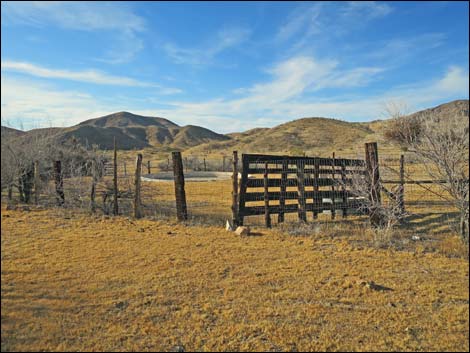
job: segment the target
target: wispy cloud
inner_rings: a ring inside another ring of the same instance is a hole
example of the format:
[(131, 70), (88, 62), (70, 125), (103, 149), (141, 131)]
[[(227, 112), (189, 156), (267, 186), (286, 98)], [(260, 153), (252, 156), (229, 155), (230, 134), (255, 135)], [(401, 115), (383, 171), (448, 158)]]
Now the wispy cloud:
[(223, 29), (218, 32), (215, 37), (211, 39), (209, 43), (198, 48), (193, 47), (189, 48), (182, 47), (170, 42), (166, 43), (163, 48), (167, 55), (177, 64), (188, 64), (196, 66), (201, 66), (211, 64), (216, 56), (223, 51), (237, 46), (246, 40), (252, 32), (246, 28), (233, 27)]
[(137, 15), (125, 4), (113, 2), (88, 2), (68, 1), (64, 2), (46, 1), (9, 1), (2, 3), (2, 25), (16, 24), (27, 25), (38, 27), (53, 26), (68, 30), (89, 31), (107, 31), (117, 34), (116, 40), (111, 43), (111, 48), (105, 52), (105, 57), (100, 60), (116, 64), (128, 62), (133, 59), (136, 54), (143, 49), (143, 41), (136, 35), (146, 29), (146, 24), (143, 18)]
[(293, 41), (292, 50), (299, 50), (311, 45), (314, 37), (316, 41), (323, 41), (350, 33), (352, 31), (362, 27), (370, 21), (386, 16), (394, 10), (390, 5), (383, 2), (365, 1), (353, 2), (339, 2), (334, 6), (328, 6), (321, 2), (309, 3), (300, 5), (289, 14), (285, 22), (279, 29), (275, 37), (278, 42)]
[(128, 77), (110, 75), (103, 72), (96, 70), (72, 71), (68, 70), (54, 69), (47, 68), (26, 62), (6, 61), (2, 61), (1, 66), (2, 71), (9, 71), (18, 72), (38, 77), (61, 79), (106, 85), (130, 86), (141, 87), (154, 87), (158, 85), (139, 81)]

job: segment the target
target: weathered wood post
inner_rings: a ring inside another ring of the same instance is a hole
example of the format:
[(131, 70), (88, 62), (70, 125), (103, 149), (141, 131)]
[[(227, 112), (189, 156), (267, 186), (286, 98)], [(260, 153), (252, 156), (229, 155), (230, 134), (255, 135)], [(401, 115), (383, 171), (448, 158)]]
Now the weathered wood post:
[(341, 165), (341, 171), (342, 195), (342, 202), (343, 206), (342, 211), (342, 218), (347, 218), (348, 204), (348, 193), (346, 187), (346, 168), (345, 161), (343, 158)]
[(223, 172), (225, 172), (225, 162), (226, 156), (224, 154), (223, 158), (222, 169)]
[(184, 184), (184, 178), (183, 165), (182, 161), (181, 152), (172, 152), (173, 166), (174, 177), (175, 189), (175, 194), (177, 213), (177, 217), (178, 221), (183, 221), (187, 220), (188, 216)]
[(90, 197), (90, 210), (93, 214), (96, 210), (96, 205), (95, 198), (96, 194), (97, 174), (97, 168), (96, 161), (93, 159), (91, 163), (92, 182), (91, 186)]
[(280, 223), (284, 222), (285, 200), (286, 194), (287, 180), (288, 164), (288, 160), (284, 158), (282, 161), (282, 165), (281, 180), (280, 189), (279, 206), (280, 208), (278, 216), (278, 223)]
[(208, 170), (206, 168), (206, 159), (204, 156), (203, 161), (204, 171)]
[(398, 197), (399, 203), (400, 212), (403, 213), (405, 212), (405, 195), (404, 197), (405, 189), (405, 161), (404, 156), (405, 155), (401, 154), (400, 159), (400, 184)]
[(240, 184), (239, 193), (239, 198), (238, 217), (238, 221), (237, 225), (242, 226), (244, 221), (245, 213), (245, 204), (246, 202), (245, 197), (247, 188), (248, 180), (248, 172), (250, 161), (248, 155), (242, 154), (242, 167)]
[(40, 180), (39, 161), (36, 160), (34, 163), (34, 191), (35, 199), (35, 203), (37, 206), (39, 201), (40, 185)]
[(124, 162), (124, 176), (128, 177), (127, 176), (127, 168), (125, 160)]
[(170, 160), (168, 156), (167, 159), (167, 166), (166, 170), (168, 173), (170, 166)]
[(116, 137), (114, 137), (114, 148), (113, 169), (113, 195), (114, 199), (113, 212), (114, 215), (118, 215), (118, 186), (117, 165), (117, 152)]
[(149, 159), (147, 163), (148, 174), (151, 174), (151, 163)]
[(271, 228), (271, 221), (269, 207), (269, 202), (268, 181), (268, 164), (269, 163), (265, 162), (264, 176), (263, 180), (264, 188), (264, 207), (265, 221), (265, 225), (267, 228)]
[(54, 170), (55, 189), (56, 191), (56, 198), (58, 206), (62, 206), (65, 202), (65, 198), (63, 188), (63, 181), (61, 165), (61, 160), (56, 160), (58, 161), (55, 161), (53, 170)]
[(369, 200), (371, 205), (371, 209), (369, 210), (371, 222), (374, 226), (380, 225), (382, 220), (378, 210), (381, 204), (381, 196), (380, 177), (378, 159), (378, 148), (376, 142), (365, 143), (366, 175), (370, 189), (369, 194)]
[(336, 170), (335, 161), (335, 152), (332, 153), (332, 158), (331, 162), (332, 166), (332, 187), (331, 185), (332, 196), (331, 198), (332, 202), (331, 207), (332, 205), (331, 214), (331, 219), (335, 220), (336, 211), (335, 184), (335, 174)]
[(238, 153), (237, 151), (233, 151), (233, 161), (232, 182), (232, 208), (231, 206), (232, 212), (232, 224), (237, 227), (239, 218), (238, 215)]
[(314, 161), (314, 193), (313, 201), (314, 207), (313, 214), (313, 218), (316, 219), (318, 218), (319, 208), (320, 204), (322, 200), (319, 199), (319, 167), (320, 167), (318, 158), (315, 158)]
[(136, 160), (135, 177), (134, 186), (135, 184), (134, 205), (134, 217), (137, 218), (141, 218), (142, 216), (141, 203), (141, 180), (142, 158), (142, 154), (138, 153)]
[(306, 222), (307, 218), (306, 217), (306, 203), (305, 194), (304, 167), (304, 161), (302, 160), (298, 160), (297, 163), (297, 179), (298, 201), (298, 217), (300, 221)]

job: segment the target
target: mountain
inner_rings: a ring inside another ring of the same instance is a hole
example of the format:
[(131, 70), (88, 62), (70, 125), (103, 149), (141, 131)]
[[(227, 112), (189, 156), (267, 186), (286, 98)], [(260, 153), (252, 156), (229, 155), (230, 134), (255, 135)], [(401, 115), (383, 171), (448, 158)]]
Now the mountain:
[[(258, 128), (239, 133), (228, 134), (231, 140), (223, 141), (214, 141), (204, 144), (195, 146), (185, 151), (187, 154), (198, 155), (217, 153), (229, 154), (234, 150), (245, 153), (267, 153), (286, 154), (329, 155), (334, 151), (338, 155), (353, 156), (363, 152), (365, 142), (375, 141), (379, 142), (381, 151), (386, 153), (399, 150), (399, 147), (387, 141), (383, 134), (390, 120), (380, 120), (356, 123), (328, 118), (313, 117), (295, 120), (270, 128)], [(411, 114), (412, 115), (422, 115), (433, 112), (445, 117), (451, 114), (465, 114), (468, 118), (469, 100), (457, 100)]]
[[(37, 129), (25, 132), (2, 126), (2, 137), (14, 136), (19, 139), (50, 138), (56, 143), (61, 143), (73, 137), (83, 144), (96, 145), (103, 149), (112, 149), (115, 136), (119, 149), (126, 150), (154, 147), (160, 150), (184, 150), (187, 155), (229, 154), (234, 150), (244, 153), (271, 153), (288, 154), (329, 155), (334, 151), (339, 156), (353, 156), (363, 152), (364, 142), (378, 141), (382, 152), (397, 151), (398, 147), (385, 140), (383, 134), (390, 120), (378, 120), (370, 122), (354, 123), (336, 119), (316, 117), (298, 119), (270, 128), (256, 128), (242, 132), (223, 135), (202, 127), (192, 125), (180, 126), (164, 118), (143, 116), (125, 112), (119, 112), (105, 116), (84, 121), (72, 127)], [(411, 116), (423, 115), (431, 112), (444, 116), (452, 114), (469, 115), (469, 100), (457, 100), (411, 114)]]
[(58, 128), (36, 129), (24, 132), (22, 138), (50, 137), (54, 143), (62, 143), (73, 138), (85, 145), (96, 145), (103, 149), (112, 149), (115, 136), (118, 148), (123, 150), (138, 149), (149, 147), (166, 147), (174, 149), (183, 150), (196, 145), (213, 141), (228, 141), (229, 137), (202, 127), (190, 125), (186, 126), (180, 126), (164, 118), (142, 116), (126, 112), (119, 112), (105, 116), (84, 121), (74, 126), (66, 128)]

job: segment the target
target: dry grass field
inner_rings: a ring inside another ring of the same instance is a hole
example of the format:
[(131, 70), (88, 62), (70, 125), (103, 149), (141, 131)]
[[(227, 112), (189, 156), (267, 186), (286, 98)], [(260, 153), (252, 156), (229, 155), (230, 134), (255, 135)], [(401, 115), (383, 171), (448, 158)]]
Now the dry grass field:
[(134, 220), (124, 217), (93, 216), (39, 209), (7, 211), (2, 207), (1, 262), (2, 351), (50, 350), (55, 351), (112, 350), (202, 350), (251, 350), (284, 351), (302, 350), (469, 351), (469, 270), (467, 261), (438, 252), (428, 252), (420, 245), (409, 251), (374, 248), (353, 240), (369, 237), (363, 229), (332, 224), (319, 228), (309, 236), (292, 236), (282, 229), (254, 229), (256, 236), (239, 237), (219, 227), (186, 226), (170, 221)]

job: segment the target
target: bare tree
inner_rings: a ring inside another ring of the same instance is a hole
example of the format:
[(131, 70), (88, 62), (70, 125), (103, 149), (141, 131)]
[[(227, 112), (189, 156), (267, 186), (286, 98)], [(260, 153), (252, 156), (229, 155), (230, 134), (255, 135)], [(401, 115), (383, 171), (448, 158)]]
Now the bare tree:
[(413, 154), (433, 180), (445, 182), (438, 184), (448, 196), (449, 201), (459, 212), (459, 233), (465, 244), (469, 243), (469, 123), (468, 113), (457, 113), (447, 116), (443, 116), (431, 110), (419, 115), (405, 116), (402, 111), (395, 106), (388, 110), (392, 119), (389, 127), (385, 133), (386, 138), (399, 144)]

